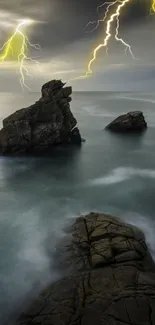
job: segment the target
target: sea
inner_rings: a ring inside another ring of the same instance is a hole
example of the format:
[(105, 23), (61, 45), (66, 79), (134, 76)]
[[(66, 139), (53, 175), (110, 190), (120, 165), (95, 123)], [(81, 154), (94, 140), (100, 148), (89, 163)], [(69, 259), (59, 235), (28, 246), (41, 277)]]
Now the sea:
[[(63, 275), (63, 269), (56, 268), (57, 243), (66, 237), (65, 225), (73, 221), (76, 217), (91, 211), (108, 213), (120, 217), (124, 220), (141, 228), (145, 235), (147, 244), (155, 261), (155, 128), (155, 93), (109, 92), (74, 92), (72, 98), (71, 109), (77, 120), (82, 137), (86, 140), (80, 148), (58, 148), (51, 157), (0, 157), (0, 324), (12, 324), (12, 313), (19, 312), (22, 303), (36, 295), (40, 289), (46, 286), (49, 282), (53, 282)], [(143, 111), (148, 127), (146, 133), (133, 135), (114, 134), (104, 130), (105, 126), (115, 118), (122, 114), (134, 110)], [(28, 106), (40, 98), (40, 93), (0, 93), (0, 123), (7, 116), (18, 109)]]

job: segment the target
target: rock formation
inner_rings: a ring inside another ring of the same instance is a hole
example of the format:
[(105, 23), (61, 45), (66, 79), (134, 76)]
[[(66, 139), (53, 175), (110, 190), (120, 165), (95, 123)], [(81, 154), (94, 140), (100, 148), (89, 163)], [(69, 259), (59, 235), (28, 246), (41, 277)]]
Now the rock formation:
[(53, 284), (44, 290), (35, 302), (27, 311), (24, 311), (16, 325), (48, 325), (95, 325), (151, 325), (155, 324), (155, 266), (146, 245), (143, 233), (138, 229), (125, 223), (118, 219), (107, 215), (95, 213), (92, 213), (86, 216), (78, 218), (72, 228), (73, 235), (71, 244), (66, 249), (69, 255), (68, 263), (73, 265), (69, 275)]
[(42, 97), (34, 104), (29, 107), (20, 109), (3, 120), (3, 127), (0, 132), (0, 148), (2, 154), (36, 154), (44, 152), (56, 145), (66, 144), (70, 143), (79, 144), (81, 143), (81, 137), (78, 129), (76, 126), (77, 122), (70, 110), (70, 105), (72, 89), (71, 87), (62, 88), (65, 84), (60, 81), (62, 80), (53, 80), (43, 85), (42, 90)]
[(132, 132), (143, 131), (147, 128), (147, 124), (145, 120), (142, 112), (138, 111), (134, 111), (120, 116), (110, 123), (106, 128), (112, 131), (119, 132)]

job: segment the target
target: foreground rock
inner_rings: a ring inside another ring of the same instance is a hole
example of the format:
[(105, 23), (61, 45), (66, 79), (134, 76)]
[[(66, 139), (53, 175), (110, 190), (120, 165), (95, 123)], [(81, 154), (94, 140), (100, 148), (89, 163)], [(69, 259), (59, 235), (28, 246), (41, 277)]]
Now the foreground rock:
[(72, 265), (72, 271), (70, 275), (50, 286), (39, 296), (37, 301), (22, 315), (16, 324), (25, 325), (31, 324), (44, 325), (50, 324), (51, 325), (121, 325), (127, 324), (134, 325), (151, 325), (155, 324), (155, 266), (148, 251), (143, 234), (140, 230), (124, 223), (117, 219), (103, 214), (92, 213), (87, 216), (78, 218), (73, 227), (73, 231), (72, 242), (69, 247), (68, 251), (70, 255), (68, 263)]
[(138, 111), (134, 111), (120, 116), (110, 123), (106, 128), (112, 131), (118, 132), (122, 132), (143, 131), (147, 128), (147, 124), (145, 120), (142, 112)]
[(78, 129), (76, 126), (77, 122), (70, 110), (70, 105), (72, 89), (71, 87), (62, 88), (65, 84), (60, 81), (62, 80), (54, 80), (46, 83), (42, 88), (42, 97), (34, 104), (29, 107), (21, 109), (12, 114), (3, 121), (3, 127), (0, 133), (0, 149), (3, 154), (40, 153), (47, 151), (55, 145), (58, 145), (71, 143), (80, 144), (81, 142), (81, 137)]

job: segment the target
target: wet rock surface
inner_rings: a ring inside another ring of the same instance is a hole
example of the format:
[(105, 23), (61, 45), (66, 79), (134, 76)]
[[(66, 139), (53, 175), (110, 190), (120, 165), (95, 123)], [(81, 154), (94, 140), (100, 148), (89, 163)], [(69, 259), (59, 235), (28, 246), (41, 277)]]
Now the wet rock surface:
[(138, 111), (134, 111), (120, 116), (110, 123), (106, 128), (107, 129), (116, 132), (138, 132), (146, 130), (147, 126), (147, 124), (145, 120), (142, 112)]
[(95, 213), (92, 213), (86, 216), (78, 218), (72, 228), (72, 240), (69, 246), (64, 247), (64, 250), (68, 251), (68, 263), (72, 265), (69, 275), (46, 288), (28, 310), (23, 312), (16, 325), (26, 325), (30, 324), (47, 325), (95, 325), (122, 325), (126, 324), (141, 325), (151, 325), (155, 324), (155, 266), (146, 245), (143, 233), (137, 228), (124, 223), (118, 219), (107, 215)]
[(2, 154), (28, 154), (26, 153), (35, 154), (42, 153), (57, 145), (68, 144), (81, 144), (81, 136), (77, 126), (77, 122), (71, 111), (69, 102), (71, 101), (72, 87), (67, 87), (63, 88), (65, 84), (60, 81), (62, 80), (53, 80), (43, 85), (42, 90), (42, 97), (34, 104), (26, 108), (20, 109), (3, 120), (3, 127), (0, 131), (0, 150)]

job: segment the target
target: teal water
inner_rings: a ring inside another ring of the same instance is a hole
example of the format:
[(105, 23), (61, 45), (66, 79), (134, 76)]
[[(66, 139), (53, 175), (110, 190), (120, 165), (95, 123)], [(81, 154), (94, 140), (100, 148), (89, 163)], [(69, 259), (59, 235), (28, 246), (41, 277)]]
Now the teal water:
[[(154, 236), (155, 226), (155, 202), (154, 198), (155, 186), (155, 94), (121, 93), (107, 93), (74, 93), (71, 108), (77, 120), (82, 136), (86, 140), (81, 149), (58, 149), (52, 158), (0, 158), (0, 293), (0, 324), (11, 317), (11, 311), (15, 309), (31, 291), (35, 292), (49, 281), (55, 281), (60, 272), (55, 270), (54, 263), (55, 244), (64, 235), (63, 228), (66, 221), (86, 212), (91, 211), (100, 211), (120, 216), (129, 222), (138, 225), (144, 232), (153, 257), (155, 258), (155, 240)], [(128, 136), (111, 134), (104, 131), (104, 127), (113, 119), (119, 115), (132, 110), (143, 110), (149, 128), (144, 135), (132, 135)], [(6, 116), (16, 110), (32, 103), (39, 98), (40, 94), (14, 94), (0, 93), (1, 106), (0, 115), (1, 120)]]

